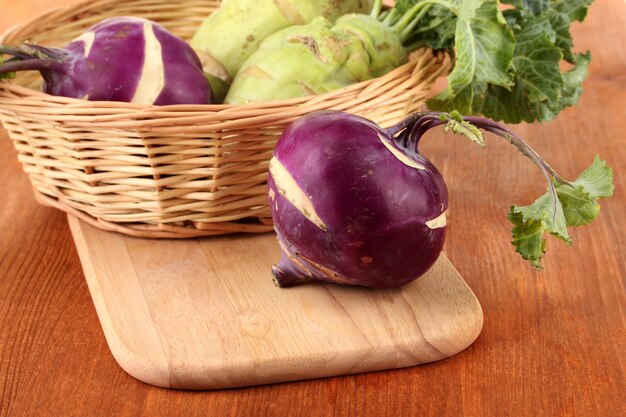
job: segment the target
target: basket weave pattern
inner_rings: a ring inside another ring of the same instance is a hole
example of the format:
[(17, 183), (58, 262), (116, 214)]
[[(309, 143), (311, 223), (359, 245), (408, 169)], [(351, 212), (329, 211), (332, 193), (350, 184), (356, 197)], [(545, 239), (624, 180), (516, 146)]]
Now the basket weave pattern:
[[(321, 95), (241, 106), (225, 105), (201, 105), (149, 106), (112, 102), (96, 102), (46, 95), (39, 90), (40, 78), (37, 73), (19, 74), (15, 80), (0, 82), (0, 120), (13, 141), (24, 170), (29, 176), (38, 201), (74, 214), (97, 227), (136, 236), (174, 238), (245, 232), (264, 232), (272, 229), (266, 194), (267, 169), (277, 137), (290, 122), (312, 111), (327, 109), (343, 110), (369, 118), (386, 127), (421, 107), (435, 80), (451, 69), (448, 57), (423, 49), (412, 54), (411, 62), (382, 77)], [(63, 46), (94, 24), (107, 17), (126, 15), (145, 17), (160, 23), (182, 38), (189, 40), (205, 16), (219, 6), (219, 1), (203, 0), (90, 0), (75, 6), (51, 11), (24, 25), (12, 29), (3, 35), (0, 43), (15, 45), (27, 41), (49, 46)]]

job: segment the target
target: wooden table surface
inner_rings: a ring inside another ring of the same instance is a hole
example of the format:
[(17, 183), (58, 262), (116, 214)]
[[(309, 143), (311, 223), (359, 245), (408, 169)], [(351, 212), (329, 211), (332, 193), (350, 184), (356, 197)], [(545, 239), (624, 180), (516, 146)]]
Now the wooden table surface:
[[(413, 368), (241, 389), (203, 392), (173, 391), (152, 387), (134, 380), (118, 367), (109, 351), (92, 304), (64, 214), (36, 203), (6, 133), (0, 129), (0, 177), (3, 183), (0, 204), (0, 416), (279, 416), (544, 416), (626, 416), (626, 287), (625, 283), (626, 123), (626, 7), (623, 0), (596, 0), (585, 23), (574, 26), (576, 50), (593, 50), (593, 62), (580, 104), (547, 124), (513, 126), (558, 170), (570, 179), (591, 162), (597, 152), (606, 159), (616, 172), (616, 196), (602, 203), (601, 217), (594, 225), (572, 230), (575, 245), (569, 248), (551, 238), (543, 272), (534, 271), (512, 251), (506, 215), (510, 203), (527, 204), (546, 188), (542, 178), (532, 165), (502, 141), (490, 139), (484, 151), (460, 138), (433, 133), (422, 147), (447, 178), (451, 196), (450, 224), (446, 252), (482, 303), (485, 319), (483, 333), (469, 349), (448, 360)], [(64, 0), (0, 0), (0, 30), (31, 17), (51, 6), (71, 3)]]

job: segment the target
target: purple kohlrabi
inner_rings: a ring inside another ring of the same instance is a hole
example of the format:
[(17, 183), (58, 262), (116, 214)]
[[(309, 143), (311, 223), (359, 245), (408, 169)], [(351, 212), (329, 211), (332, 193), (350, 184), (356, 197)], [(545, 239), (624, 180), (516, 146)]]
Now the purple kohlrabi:
[(146, 19), (133, 17), (114, 17), (102, 21), (89, 29), (62, 49), (26, 44), (16, 47), (0, 47), (0, 52), (14, 56), (0, 66), (0, 73), (28, 70), (39, 70), (44, 80), (43, 91), (49, 94), (95, 101), (118, 101), (149, 105), (192, 104), (208, 104), (211, 100), (210, 86), (203, 72), (199, 58), (190, 46), (160, 25)]
[(418, 153), (408, 154), (396, 145), (389, 133), (367, 119), (341, 112), (317, 112), (304, 117), (290, 125), (283, 133), (270, 164), (269, 193), (271, 210), (282, 251), (282, 260), (272, 269), (275, 282), (281, 286), (310, 279), (382, 288), (397, 287), (415, 279), (431, 267), (441, 252), (446, 230), (447, 188), (438, 170)]

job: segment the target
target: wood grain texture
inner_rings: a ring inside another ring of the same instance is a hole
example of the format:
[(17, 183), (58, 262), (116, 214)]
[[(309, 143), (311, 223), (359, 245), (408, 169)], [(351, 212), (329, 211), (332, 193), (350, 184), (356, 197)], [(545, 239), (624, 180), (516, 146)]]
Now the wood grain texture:
[(318, 283), (278, 289), (271, 278), (271, 265), (281, 257), (275, 234), (232, 236), (209, 239), (161, 240), (135, 238), (99, 230), (70, 215), (68, 219), (94, 303), (111, 351), (122, 368), (141, 381), (166, 388), (201, 389), (229, 388), (407, 367), (447, 358), (465, 349), (477, 338), (482, 327), (483, 317), (479, 302), (443, 254), (427, 274), (399, 289), (381, 290)]
[[(26, 178), (21, 172), (10, 142), (0, 132), (0, 175), (4, 197), (0, 201), (0, 417), (9, 416), (343, 416), (536, 416), (621, 417), (626, 415), (626, 359), (626, 250), (626, 192), (626, 47), (626, 7), (623, 0), (596, 0), (585, 22), (574, 26), (576, 50), (593, 49), (593, 60), (579, 105), (544, 125), (513, 126), (565, 176), (573, 177), (598, 153), (607, 159), (616, 171), (616, 196), (602, 203), (601, 217), (591, 226), (573, 230), (574, 247), (565, 247), (550, 239), (544, 272), (535, 272), (511, 250), (505, 214), (510, 203), (528, 204), (544, 188), (543, 179), (524, 158), (496, 139), (488, 139), (488, 147), (482, 151), (460, 138), (433, 133), (423, 141), (423, 149), (446, 176), (452, 198), (446, 253), (482, 303), (485, 319), (482, 334), (472, 346), (453, 358), (418, 367), (248, 388), (202, 392), (164, 390), (138, 382), (121, 370), (108, 350), (63, 213), (36, 205)], [(43, 9), (32, 0), (6, 1), (0, 15), (4, 26), (18, 20), (10, 17), (15, 6), (37, 15)], [(48, 5), (66, 3), (62, 0), (49, 0)]]

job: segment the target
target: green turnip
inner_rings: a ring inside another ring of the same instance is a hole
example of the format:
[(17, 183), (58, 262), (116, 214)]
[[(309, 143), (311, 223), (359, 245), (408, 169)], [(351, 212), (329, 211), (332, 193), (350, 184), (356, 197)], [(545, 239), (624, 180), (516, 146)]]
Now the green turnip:
[(243, 104), (284, 99), (323, 93), (342, 87), (383, 75), (395, 68), (407, 62), (408, 51), (403, 45), (404, 36), (402, 32), (412, 21), (408, 19), (392, 26), (379, 19), (380, 0), (377, 0), (371, 15), (347, 14), (341, 17), (334, 23), (320, 16), (307, 25), (288, 27), (268, 37), (243, 65), (237, 74), (224, 102), (231, 104)]
[(364, 12), (370, 10), (372, 0), (224, 0), (219, 9), (205, 19), (194, 35), (191, 44), (201, 58), (205, 72), (229, 84), (242, 65), (251, 54), (256, 51), (260, 43), (268, 36), (286, 27), (308, 23), (318, 16), (323, 16), (333, 21), (343, 14), (354, 12)]

